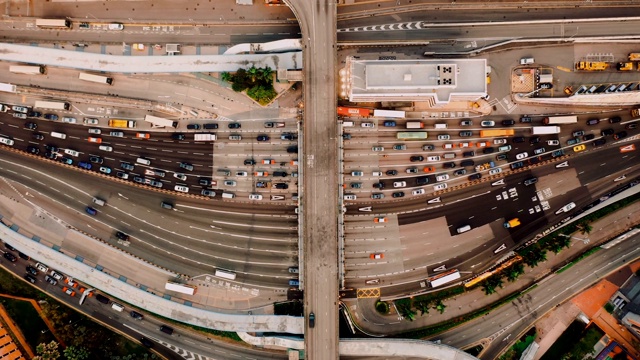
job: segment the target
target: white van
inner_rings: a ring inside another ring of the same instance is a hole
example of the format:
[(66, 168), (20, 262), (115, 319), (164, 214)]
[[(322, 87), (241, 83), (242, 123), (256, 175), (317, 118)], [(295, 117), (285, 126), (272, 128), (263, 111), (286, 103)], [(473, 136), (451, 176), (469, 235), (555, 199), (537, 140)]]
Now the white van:
[(468, 231), (471, 230), (471, 226), (470, 225), (466, 225), (461, 227), (460, 226), (457, 230), (457, 233), (460, 234)]
[(104, 206), (105, 205), (105, 201), (102, 199), (94, 197), (92, 200), (93, 202), (94, 203), (100, 206)]
[(520, 61), (520, 65), (525, 65), (532, 64), (536, 61), (533, 60), (535, 59), (531, 57), (527, 58), (521, 58)]
[(140, 157), (139, 156), (136, 160), (136, 164), (137, 163), (145, 165), (150, 165), (150, 160)]
[(111, 307), (116, 311), (121, 312), (124, 310), (124, 306), (121, 305), (117, 303), (113, 302)]
[(66, 134), (57, 132), (51, 132), (51, 136), (57, 138), (62, 139), (66, 139)]
[(435, 129), (447, 129), (447, 124), (435, 124)]
[(343, 127), (352, 127), (354, 126), (354, 122), (352, 121), (343, 121)]
[(72, 149), (64, 149), (64, 153), (71, 156), (77, 157), (81, 154), (77, 151)]
[(222, 194), (222, 198), (231, 199), (235, 198), (235, 194), (233, 193), (223, 192)]

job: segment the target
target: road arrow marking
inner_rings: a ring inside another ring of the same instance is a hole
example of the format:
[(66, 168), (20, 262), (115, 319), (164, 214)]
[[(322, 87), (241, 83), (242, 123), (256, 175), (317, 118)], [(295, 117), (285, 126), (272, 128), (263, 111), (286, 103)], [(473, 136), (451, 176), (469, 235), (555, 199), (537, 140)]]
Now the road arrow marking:
[(555, 166), (557, 168), (568, 167), (569, 165), (568, 161), (566, 161), (561, 163), (560, 163)]
[(435, 198), (430, 200), (429, 199), (427, 203), (437, 203), (441, 202), (441, 198), (439, 197)]
[(492, 187), (493, 186), (505, 185), (504, 179), (501, 179), (501, 180), (491, 183)]
[(372, 211), (372, 207), (370, 206), (368, 207), (359, 208), (358, 210), (364, 212), (370, 212)]
[(626, 146), (620, 147), (620, 152), (623, 153), (630, 152), (636, 150), (636, 148), (634, 144), (631, 144)]

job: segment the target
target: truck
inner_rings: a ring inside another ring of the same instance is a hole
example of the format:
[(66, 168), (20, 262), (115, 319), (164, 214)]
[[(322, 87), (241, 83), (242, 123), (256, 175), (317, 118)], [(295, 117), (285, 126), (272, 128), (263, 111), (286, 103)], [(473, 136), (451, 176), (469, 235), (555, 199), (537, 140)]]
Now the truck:
[(508, 136), (513, 136), (515, 133), (514, 129), (493, 129), (491, 130), (481, 130), (480, 133), (480, 137), (489, 137)]
[(359, 108), (337, 107), (337, 114), (343, 116), (356, 116), (367, 117), (371, 116), (372, 111), (369, 109)]
[(580, 61), (582, 62), (577, 62), (575, 65), (575, 70), (592, 71), (603, 71), (607, 69), (609, 65), (605, 62), (592, 62)]
[(135, 128), (136, 126), (136, 122), (132, 120), (116, 119), (109, 119), (108, 124), (109, 127), (122, 128)]
[(487, 170), (491, 168), (495, 167), (495, 163), (492, 161), (490, 161), (483, 164), (477, 165), (475, 168), (476, 172), (481, 172), (479, 171)]
[(617, 64), (616, 69), (619, 71), (629, 71), (633, 70), (634, 66), (633, 67), (633, 62), (621, 62)]
[(409, 129), (417, 129), (424, 128), (424, 124), (422, 122), (418, 121), (408, 121), (406, 124), (406, 128)]
[(518, 218), (514, 218), (508, 221), (503, 224), (504, 228), (513, 228), (518, 226), (521, 224)]
[(630, 53), (629, 56), (629, 61), (640, 61), (640, 53)]
[(542, 122), (546, 125), (563, 124), (574, 124), (578, 122), (578, 120), (577, 116), (555, 116), (551, 117), (545, 117)]
[(194, 136), (194, 141), (214, 141), (217, 139), (216, 134), (208, 133), (195, 133)]
[(562, 129), (558, 126), (533, 126), (532, 129), (532, 134), (535, 135), (558, 134), (561, 130)]
[(7, 83), (0, 83), (0, 91), (5, 92), (15, 93), (17, 92), (16, 85), (11, 84)]

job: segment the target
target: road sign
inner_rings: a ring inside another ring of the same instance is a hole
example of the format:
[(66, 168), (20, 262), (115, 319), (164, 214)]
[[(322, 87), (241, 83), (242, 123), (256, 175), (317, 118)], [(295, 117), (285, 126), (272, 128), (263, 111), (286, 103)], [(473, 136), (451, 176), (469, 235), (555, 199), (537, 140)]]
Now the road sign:
[(435, 198), (430, 200), (429, 199), (427, 203), (437, 203), (441, 202), (441, 198), (439, 197)]
[(496, 186), (505, 185), (504, 179), (501, 179), (501, 180), (491, 183), (491, 186)]
[(557, 168), (568, 167), (569, 165), (568, 161), (566, 161), (561, 163), (560, 163), (555, 166)]
[(620, 152), (623, 153), (634, 151), (636, 150), (635, 144), (631, 144), (629, 145), (620, 147)]
[(358, 210), (362, 212), (370, 212), (372, 211), (372, 207), (370, 206), (368, 207), (359, 208)]

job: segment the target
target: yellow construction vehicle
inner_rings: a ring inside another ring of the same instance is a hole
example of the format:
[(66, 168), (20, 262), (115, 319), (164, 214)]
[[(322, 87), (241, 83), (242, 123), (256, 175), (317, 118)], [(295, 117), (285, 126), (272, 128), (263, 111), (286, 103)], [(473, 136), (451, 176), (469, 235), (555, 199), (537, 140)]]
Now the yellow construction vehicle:
[(521, 224), (518, 218), (515, 218), (508, 221), (503, 224), (504, 228), (513, 228), (518, 226)]
[(603, 71), (607, 69), (609, 65), (605, 62), (577, 62), (575, 66), (576, 71), (577, 70), (592, 71)]
[(618, 71), (629, 71), (633, 70), (634, 66), (633, 67), (633, 62), (619, 62), (616, 67)]

